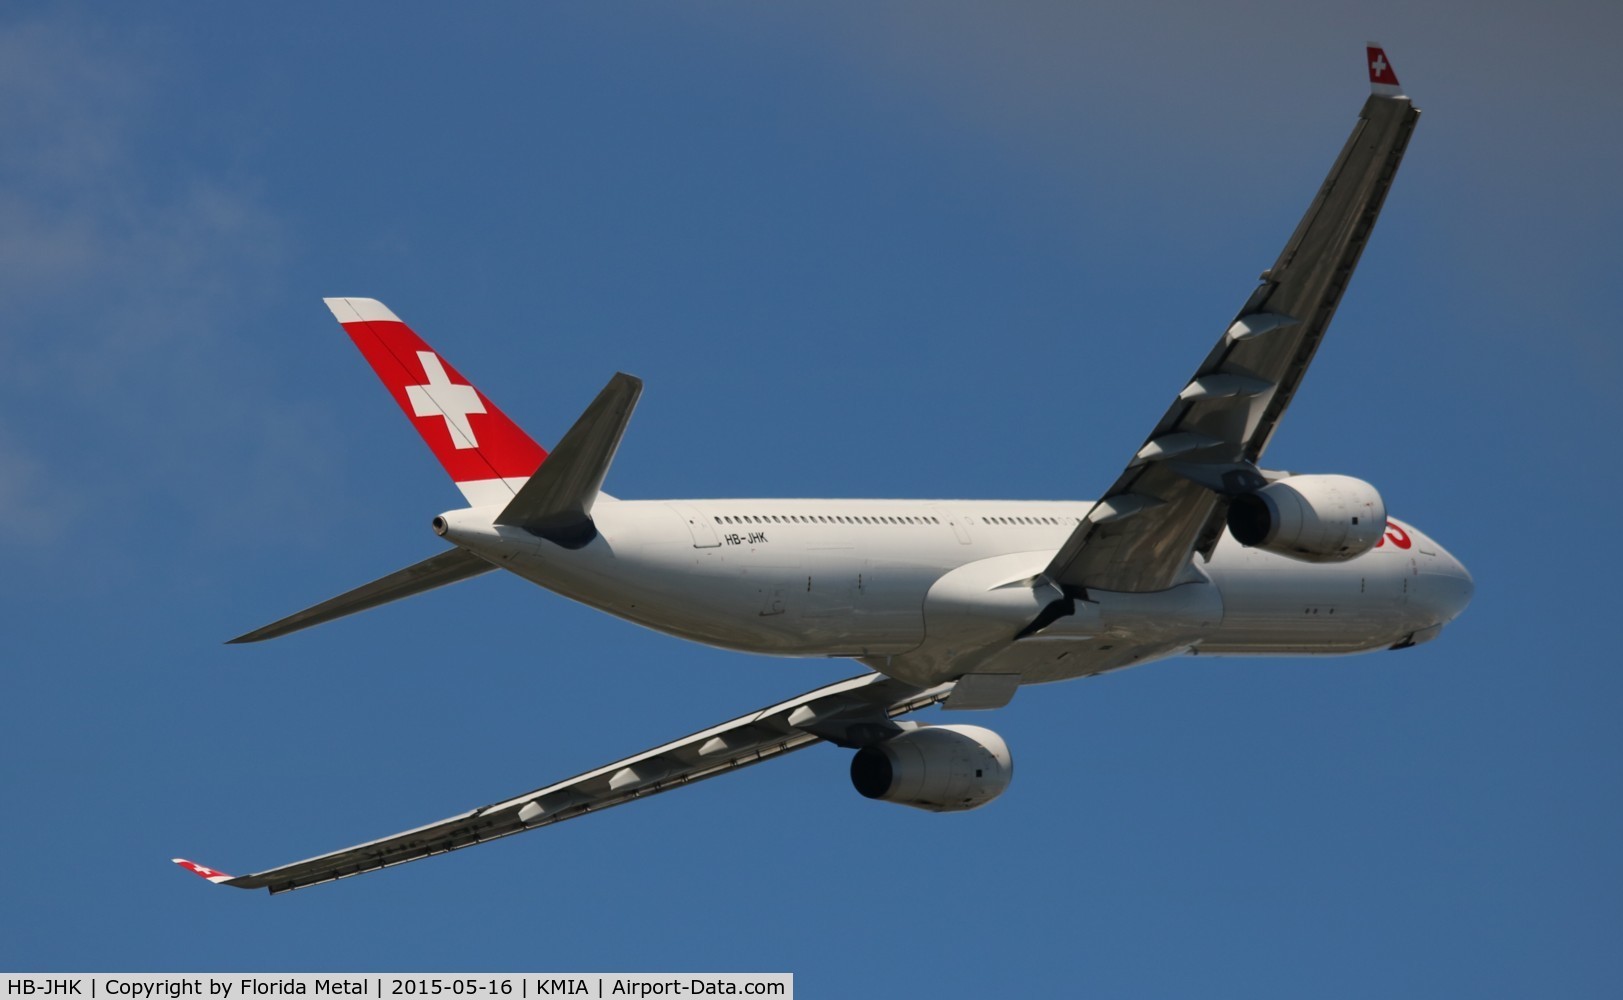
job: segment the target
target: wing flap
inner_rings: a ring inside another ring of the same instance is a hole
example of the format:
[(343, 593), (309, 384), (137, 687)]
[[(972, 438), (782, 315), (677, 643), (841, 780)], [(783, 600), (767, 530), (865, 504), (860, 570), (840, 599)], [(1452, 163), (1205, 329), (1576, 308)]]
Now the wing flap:
[(1372, 230), (1420, 113), (1405, 96), (1375, 93), (1368, 100), (1328, 176), (1275, 263), (1125, 469), (1052, 560), (1046, 574), (1061, 585), (1124, 592), (1162, 591), (1174, 585), (1187, 573), (1193, 552), (1209, 557), (1223, 529), (1228, 496), (1261, 486), (1262, 478), (1255, 468), (1314, 357)]
[(273, 894), (340, 879), (468, 847), (576, 817), (726, 773), (826, 740), (851, 745), (901, 730), (892, 718), (945, 700), (953, 688), (952, 682), (921, 689), (874, 672), (841, 681), (553, 784), (388, 837), (250, 875), (226, 878), (234, 888), (266, 888)]

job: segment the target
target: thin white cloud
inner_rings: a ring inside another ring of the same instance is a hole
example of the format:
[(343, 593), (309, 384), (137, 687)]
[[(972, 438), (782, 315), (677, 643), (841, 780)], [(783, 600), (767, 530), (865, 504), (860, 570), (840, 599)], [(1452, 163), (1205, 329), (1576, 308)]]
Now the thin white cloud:
[(0, 511), (4, 511), (5, 535), (12, 540), (44, 542), (59, 538), (83, 509), (81, 498), (67, 488), (66, 484), (50, 476), (40, 459), (19, 440), (15, 431), (0, 427)]
[[(250, 329), (257, 293), (278, 270), (286, 235), (247, 177), (227, 176), (165, 153), (143, 129), (163, 98), (164, 72), (134, 55), (154, 48), (121, 46), (72, 15), (0, 26), (0, 244), (0, 295), (7, 313), (0, 331), (0, 419), (8, 432), (0, 443), (0, 501), (40, 516), (0, 519), (0, 542), (24, 546), (55, 541), (68, 529), (74, 511), (93, 511), (100, 529), (124, 528), (161, 506), (173, 525), (208, 525), (208, 496), (223, 490), (222, 480), (256, 481), (264, 491), (241, 499), (235, 516), (299, 507), (301, 501), (288, 477), (258, 474), (257, 464), (287, 462), (285, 408), (274, 406), (258, 372)], [(319, 454), (306, 454), (300, 466), (320, 461)]]

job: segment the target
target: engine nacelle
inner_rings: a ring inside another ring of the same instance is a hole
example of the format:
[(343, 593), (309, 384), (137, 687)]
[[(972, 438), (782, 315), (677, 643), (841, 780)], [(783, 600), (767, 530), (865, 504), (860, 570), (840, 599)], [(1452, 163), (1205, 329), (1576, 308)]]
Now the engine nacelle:
[(851, 763), (852, 784), (865, 797), (890, 801), (936, 812), (972, 810), (991, 801), (1006, 789), (1012, 777), (1012, 758), (1004, 740), (996, 732), (973, 725), (943, 725), (918, 728), (858, 750)]
[(1375, 487), (1357, 478), (1337, 475), (1301, 475), (1276, 481), (1253, 493), (1242, 495), (1232, 500), (1228, 514), (1228, 529), (1242, 545), (1256, 547), (1295, 559), (1312, 562), (1342, 562), (1372, 550), (1382, 539), (1387, 520), (1384, 502)]

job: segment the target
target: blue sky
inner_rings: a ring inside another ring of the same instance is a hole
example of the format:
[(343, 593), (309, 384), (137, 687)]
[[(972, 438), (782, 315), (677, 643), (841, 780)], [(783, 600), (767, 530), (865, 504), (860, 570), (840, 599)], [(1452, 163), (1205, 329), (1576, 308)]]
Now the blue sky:
[[(0, 965), (11, 970), (792, 970), (804, 995), (984, 995), (1044, 987), (1099, 996), (1602, 996), (1623, 975), (1623, 819), (1615, 617), (1617, 312), (1623, 100), (1617, 9), (1598, 3), (1370, 3), (1351, 8), (1256, 4), (487, 5), (470, 14), (427, 5), (10, 5), (0, 20), (0, 619), (5, 683)], [(215, 890), (167, 864), (177, 854), (241, 873), (309, 856), (485, 804), (846, 675), (841, 663), (766, 660), (690, 646), (593, 613), (511, 579), (486, 578), (259, 647), (224, 647), (222, 640), (439, 550), (427, 521), (460, 501), (319, 302), (327, 294), (380, 297), (547, 444), (618, 368), (649, 386), (608, 485), (619, 496), (1086, 497), (1107, 486), (1278, 251), (1343, 141), (1365, 92), (1361, 44), (1379, 37), (1425, 117), (1334, 328), (1267, 459), (1272, 466), (1363, 476), (1476, 573), (1476, 603), (1438, 642), (1402, 653), (1333, 660), (1184, 660), (1024, 693), (993, 717), (1019, 762), (1010, 793), (982, 811), (943, 817), (861, 800), (831, 748), (476, 850), (283, 897)]]

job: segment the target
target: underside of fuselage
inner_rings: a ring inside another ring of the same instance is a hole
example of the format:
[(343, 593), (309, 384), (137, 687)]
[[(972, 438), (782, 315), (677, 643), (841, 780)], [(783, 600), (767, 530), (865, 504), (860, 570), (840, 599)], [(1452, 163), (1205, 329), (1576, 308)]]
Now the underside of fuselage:
[(1091, 506), (1086, 502), (745, 500), (603, 501), (593, 513), (598, 535), (582, 548), (566, 548), (516, 528), (494, 525), (490, 509), (472, 508), (442, 515), (447, 539), (551, 591), (646, 627), (713, 646), (781, 657), (854, 657), (891, 676), (924, 686), (972, 673), (1014, 674), (1026, 685), (1097, 674), (1184, 652), (1238, 655), (1352, 653), (1401, 645), (1447, 622), (1469, 596), (1469, 578), (1454, 559), (1418, 530), (1397, 521), (1380, 547), (1343, 563), (1309, 563), (1242, 546), (1226, 535), (1208, 562), (1197, 554), (1177, 586), (1150, 593), (1093, 592), (1069, 596), (1041, 577), (1045, 564)]

